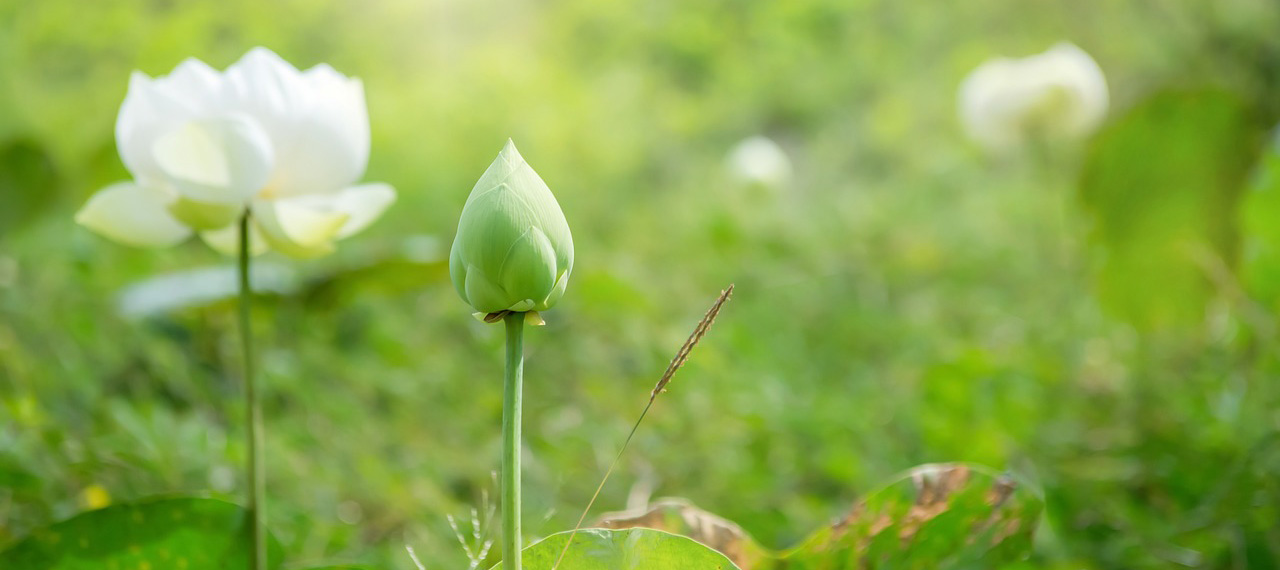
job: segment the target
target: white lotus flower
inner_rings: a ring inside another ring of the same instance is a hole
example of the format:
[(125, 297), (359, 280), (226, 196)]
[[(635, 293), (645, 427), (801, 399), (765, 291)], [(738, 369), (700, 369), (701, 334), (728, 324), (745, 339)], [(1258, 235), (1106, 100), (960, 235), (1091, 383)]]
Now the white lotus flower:
[(761, 135), (756, 135), (743, 140), (732, 149), (727, 158), (727, 166), (731, 175), (742, 183), (759, 184), (771, 187), (780, 187), (789, 182), (792, 174), (792, 164), (785, 151), (773, 140)]
[(1063, 42), (1043, 53), (1019, 59), (997, 58), (984, 63), (969, 74), (960, 87), (959, 98), (960, 117), (970, 137), (990, 150), (1002, 151), (1020, 147), (1038, 136), (1046, 140), (1067, 140), (1080, 138), (1092, 133), (1106, 116), (1109, 99), (1105, 77), (1096, 62), (1085, 52), (1073, 44)]
[(161, 247), (175, 245), (197, 232), (213, 248), (232, 255), (238, 248), (238, 220), (247, 208), (251, 213), (251, 247), (256, 254), (271, 248), (294, 257), (311, 257), (331, 252), (334, 241), (352, 235), (372, 223), (395, 199), (394, 189), (382, 183), (354, 185), (364, 172), (369, 155), (370, 133), (362, 83), (322, 64), (301, 72), (266, 48), (255, 48), (221, 74), (195, 58), (184, 61), (168, 76), (153, 78), (134, 71), (116, 123), (116, 139), (122, 160), (135, 179), (110, 185), (94, 195), (76, 215), (76, 221), (100, 234), (128, 245)]

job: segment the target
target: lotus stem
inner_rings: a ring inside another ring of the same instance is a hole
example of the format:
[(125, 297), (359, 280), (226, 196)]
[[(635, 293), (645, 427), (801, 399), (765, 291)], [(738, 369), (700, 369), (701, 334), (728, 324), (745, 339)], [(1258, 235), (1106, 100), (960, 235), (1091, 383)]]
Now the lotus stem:
[(512, 312), (504, 316), (506, 335), (506, 361), (503, 406), (503, 448), (501, 481), (503, 529), (503, 542), (502, 557), (504, 570), (521, 570), (521, 469), (520, 464), (523, 355), (523, 328), (526, 315), (522, 312)]
[(251, 331), (251, 310), (252, 292), (250, 282), (250, 242), (249, 235), (250, 213), (247, 208), (240, 220), (238, 265), (239, 287), (239, 317), (245, 402), (248, 418), (247, 441), (248, 454), (247, 475), (249, 485), (248, 506), (251, 521), (249, 527), (251, 547), (250, 554), (250, 569), (255, 570), (266, 570), (265, 479), (262, 463), (263, 437), (261, 409), (257, 398), (254, 354)]

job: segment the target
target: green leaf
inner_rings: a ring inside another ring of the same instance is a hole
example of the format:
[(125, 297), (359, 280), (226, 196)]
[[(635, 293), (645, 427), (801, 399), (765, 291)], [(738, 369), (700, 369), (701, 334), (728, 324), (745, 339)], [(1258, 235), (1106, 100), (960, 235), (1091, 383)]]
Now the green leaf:
[[(174, 569), (195, 570), (227, 570), (249, 568), (248, 511), (234, 504), (208, 498), (163, 498), (118, 505), (83, 513), (35, 532), (0, 553), (0, 568), (11, 570), (156, 570)], [(273, 539), (268, 546), (269, 568), (278, 568), (282, 561), (281, 548)]]
[(1280, 135), (1263, 156), (1241, 206), (1242, 257), (1241, 268), (1242, 280), (1251, 295), (1273, 311), (1280, 310), (1280, 224), (1275, 222), (1280, 219)]
[[(818, 531), (796, 547), (781, 553), (766, 550), (739, 526), (681, 499), (662, 499), (644, 509), (603, 515), (597, 524), (613, 529), (652, 529), (679, 533), (725, 555), (742, 570), (795, 570), (884, 569), (956, 570), (974, 568), (999, 568), (1026, 558), (1032, 550), (1032, 539), (1044, 505), (1041, 496), (1008, 476), (980, 466), (957, 463), (920, 465), (858, 502), (848, 514), (834, 524)], [(529, 555), (546, 542), (552, 561), (564, 543), (564, 532), (526, 549), (524, 561), (532, 570), (542, 570), (544, 560)], [(561, 568), (569, 570), (581, 567), (566, 564), (576, 549), (585, 547), (576, 540)], [(580, 568), (624, 567), (625, 559), (610, 559), (611, 565), (587, 565)], [(593, 528), (592, 533), (610, 532)], [(607, 551), (593, 546), (587, 550)]]
[[(724, 555), (689, 538), (656, 530), (639, 528), (626, 530), (582, 529), (575, 533), (563, 532), (550, 536), (522, 550), (523, 567), (528, 570), (551, 570), (572, 533), (573, 541), (559, 566), (559, 570), (611, 570), (634, 569), (695, 570), (739, 570)], [(500, 562), (493, 570), (503, 568)]]
[(1093, 218), (1092, 240), (1101, 260), (1095, 283), (1101, 304), (1110, 312), (1145, 330), (1202, 323), (1206, 303), (1213, 293), (1211, 274), (1235, 267), (1238, 237), (1236, 213), (1245, 176), (1255, 157), (1262, 129), (1247, 107), (1233, 94), (1217, 91), (1162, 92), (1137, 105), (1099, 134), (1085, 165), (1079, 190), (1082, 202)]
[(676, 498), (663, 498), (652, 503), (644, 509), (603, 514), (595, 526), (611, 529), (642, 528), (659, 530), (691, 538), (724, 554), (742, 570), (754, 569), (765, 559), (775, 558), (779, 555), (764, 548), (736, 523), (699, 508), (687, 500)]
[(39, 144), (31, 140), (19, 139), (0, 143), (0, 196), (4, 196), (5, 206), (0, 209), (0, 240), (11, 230), (21, 227), (37, 218), (54, 202), (59, 190), (58, 174), (51, 158)]
[(962, 464), (930, 464), (919, 466), (857, 504), (848, 515), (830, 527), (821, 530), (768, 566), (793, 570), (816, 569), (874, 569), (879, 568), (937, 570), (999, 567), (1027, 557), (1032, 550), (1032, 539), (1043, 505), (1041, 498), (1016, 483), (1013, 479), (981, 467)]

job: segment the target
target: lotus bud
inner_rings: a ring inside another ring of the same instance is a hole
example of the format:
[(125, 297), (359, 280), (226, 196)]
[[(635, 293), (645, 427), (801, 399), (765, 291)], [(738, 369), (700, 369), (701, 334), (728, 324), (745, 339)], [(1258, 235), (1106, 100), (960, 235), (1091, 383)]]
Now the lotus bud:
[(560, 207), (547, 185), (526, 162), (510, 140), (475, 185), (464, 206), (450, 254), (450, 274), (457, 293), (479, 313), (544, 311), (554, 305), (564, 293), (573, 265), (573, 245), (569, 227)]

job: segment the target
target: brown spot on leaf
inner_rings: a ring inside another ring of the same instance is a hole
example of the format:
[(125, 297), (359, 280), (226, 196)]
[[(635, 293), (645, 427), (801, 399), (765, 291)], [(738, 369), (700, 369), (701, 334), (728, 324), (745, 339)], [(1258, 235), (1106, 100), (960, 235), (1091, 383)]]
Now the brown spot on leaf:
[[(882, 512), (870, 515), (865, 501), (859, 500), (847, 515), (832, 525), (827, 545), (832, 546), (847, 539), (848, 532), (860, 531), (862, 535), (855, 538), (853, 545), (856, 550), (863, 551), (870, 540), (890, 528), (896, 528), (901, 545), (909, 544), (925, 523), (949, 511), (953, 497), (974, 482), (971, 469), (965, 464), (923, 464), (908, 473), (916, 499), (904, 514), (895, 518), (889, 513)], [(965, 542), (971, 544), (990, 529), (997, 529), (990, 536), (990, 544), (994, 545), (1021, 531), (1025, 521), (1021, 520), (1016, 512), (1011, 513), (1001, 508), (1016, 490), (1016, 483), (1006, 475), (996, 478), (984, 495), (984, 503), (991, 507), (990, 514), (975, 521)]]
[(665, 498), (652, 503), (648, 508), (603, 514), (597, 521), (595, 526), (608, 529), (649, 528), (686, 536), (722, 553), (743, 570), (750, 570), (766, 557), (766, 552), (737, 524), (695, 506), (686, 500), (675, 498)]

